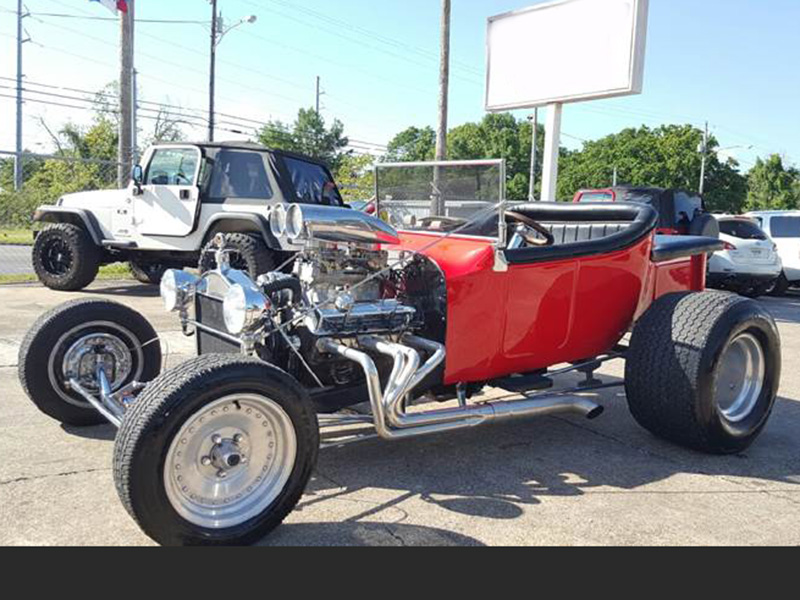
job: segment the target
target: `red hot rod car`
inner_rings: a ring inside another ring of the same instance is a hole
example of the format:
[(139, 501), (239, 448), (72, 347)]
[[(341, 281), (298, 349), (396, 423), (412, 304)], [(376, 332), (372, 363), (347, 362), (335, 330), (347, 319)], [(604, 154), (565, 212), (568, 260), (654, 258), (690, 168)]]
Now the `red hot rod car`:
[[(704, 292), (707, 255), (721, 248), (717, 238), (656, 236), (658, 216), (654, 208), (639, 204), (502, 204), (468, 221), (449, 218), (424, 219), (422, 228), (399, 232), (372, 216), (348, 209), (297, 205), (271, 213), (272, 232), (299, 250), (294, 262), (256, 279), (231, 268), (224, 236), (217, 238), (217, 269), (199, 277), (179, 270), (166, 273), (161, 290), (167, 310), (177, 312), (185, 333), (196, 337), (199, 357), (159, 376), (161, 355), (156, 333), (143, 317), (120, 305), (92, 300), (72, 302), (44, 316), (30, 332), (22, 348), (20, 374), (25, 389), (42, 411), (66, 424), (87, 425), (109, 420), (119, 428), (114, 451), (114, 478), (126, 509), (148, 535), (163, 544), (240, 544), (256, 541), (278, 526), (300, 500), (322, 446), (375, 438), (394, 440), (461, 429), (507, 419), (568, 412), (596, 419), (604, 410), (590, 398), (605, 386), (591, 375), (605, 360), (626, 359), (625, 393), (635, 419), (654, 434), (691, 448), (712, 453), (736, 453), (752, 444), (767, 422), (777, 396), (781, 365), (780, 340), (774, 321), (759, 304), (732, 295)], [(474, 395), (486, 386), (519, 392), (518, 400), (475, 402)], [(579, 388), (553, 391), (554, 377), (572, 371), (587, 374)], [(451, 409), (431, 406), (444, 400), (453, 402)], [(342, 412), (366, 402), (370, 409)]]

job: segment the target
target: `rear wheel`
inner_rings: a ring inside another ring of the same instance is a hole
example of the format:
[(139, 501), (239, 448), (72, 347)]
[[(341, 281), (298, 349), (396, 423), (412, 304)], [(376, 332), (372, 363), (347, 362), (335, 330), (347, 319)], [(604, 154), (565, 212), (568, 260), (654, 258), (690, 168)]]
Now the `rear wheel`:
[(636, 326), (632, 337), (626, 368), (626, 389), (629, 406), (636, 421), (657, 436), (694, 449), (711, 453), (726, 454), (741, 452), (751, 445), (766, 426), (777, 396), (781, 371), (780, 337), (774, 320), (759, 303), (729, 294), (707, 292), (694, 294), (678, 294), (665, 297), (656, 302)]
[(163, 545), (243, 545), (257, 542), (278, 526), (299, 502), (316, 463), (319, 444), (318, 425), (312, 403), (300, 385), (287, 374), (260, 361), (234, 356), (207, 355), (185, 364), (158, 379), (145, 390), (125, 418), (116, 441), (114, 455), (114, 477), (122, 503), (148, 536)]
[(791, 286), (791, 283), (786, 276), (785, 273), (781, 273), (781, 274), (771, 291), (770, 290), (769, 294), (774, 297), (782, 297), (786, 295)]
[(33, 266), (38, 278), (46, 287), (58, 291), (79, 291), (93, 282), (97, 275), (101, 263), (102, 253), (85, 230), (75, 225), (64, 223), (50, 224), (37, 236), (33, 247), (32, 258)]
[(129, 262), (130, 269), (134, 278), (141, 283), (148, 285), (159, 285), (164, 274), (167, 269), (164, 265), (157, 263), (142, 262), (133, 260)]
[[(271, 272), (276, 268), (275, 255), (266, 245), (263, 240), (252, 234), (226, 234), (226, 247), (229, 251), (230, 264), (232, 268), (246, 272), (254, 281), (259, 276)], [(200, 271), (204, 273), (217, 268), (216, 256), (215, 252), (216, 248), (213, 238), (203, 249), (199, 265)]]
[(70, 387), (70, 380), (74, 379), (87, 391), (100, 393), (95, 369), (101, 365), (114, 393), (133, 382), (146, 383), (158, 376), (161, 366), (161, 351), (157, 335), (145, 318), (128, 307), (112, 302), (93, 300), (77, 300), (63, 305), (43, 315), (27, 334), (21, 346), (18, 363), (19, 377), (24, 391), (41, 411), (61, 423), (76, 426), (89, 426), (104, 423), (104, 418), (79, 394)]

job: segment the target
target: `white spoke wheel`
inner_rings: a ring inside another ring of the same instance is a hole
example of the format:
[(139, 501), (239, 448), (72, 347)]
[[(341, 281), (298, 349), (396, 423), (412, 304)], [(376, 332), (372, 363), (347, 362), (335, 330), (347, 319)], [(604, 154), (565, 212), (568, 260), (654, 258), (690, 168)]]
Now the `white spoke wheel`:
[(235, 355), (204, 355), (162, 375), (145, 389), (126, 415), (116, 439), (114, 454), (114, 477), (119, 496), (127, 510), (147, 535), (163, 545), (244, 545), (260, 541), (286, 518), (301, 498), (316, 463), (319, 446), (319, 432), (314, 406), (305, 390), (288, 374), (259, 360)]
[(222, 399), (207, 406), (188, 421), (175, 438), (167, 454), (164, 473), (166, 492), (172, 506), (186, 520), (198, 526), (214, 529), (235, 527), (255, 517), (271, 504), (284, 488), (294, 467), (297, 451), (296, 434), (290, 418), (280, 405), (268, 398), (251, 394), (237, 394)]

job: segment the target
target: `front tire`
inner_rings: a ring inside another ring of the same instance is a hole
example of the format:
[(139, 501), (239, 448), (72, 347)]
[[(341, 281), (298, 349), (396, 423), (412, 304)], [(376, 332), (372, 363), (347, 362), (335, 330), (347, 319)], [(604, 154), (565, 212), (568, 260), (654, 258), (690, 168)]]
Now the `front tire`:
[(39, 233), (34, 243), (32, 254), (32, 261), (35, 273), (41, 282), (50, 289), (58, 291), (79, 291), (91, 284), (98, 274), (103, 252), (94, 243), (85, 229), (71, 224), (59, 223), (49, 225)]
[(773, 318), (759, 303), (730, 294), (707, 292), (670, 295), (657, 301), (634, 328), (626, 367), (626, 391), (630, 409), (637, 422), (657, 436), (690, 448), (714, 454), (734, 454), (744, 451), (756, 440), (766, 425), (773, 409), (778, 392), (782, 365), (780, 336)]
[(110, 363), (107, 372), (113, 393), (135, 381), (145, 384), (158, 376), (161, 368), (161, 350), (157, 334), (147, 320), (136, 311), (117, 303), (97, 300), (76, 300), (55, 308), (42, 316), (28, 332), (21, 345), (18, 362), (18, 374), (23, 389), (41, 412), (62, 423), (73, 426), (91, 426), (105, 423), (104, 418), (82, 397), (69, 387), (69, 379), (74, 377), (87, 389), (96, 390), (98, 385), (90, 364), (99, 358)]
[[(229, 256), (231, 268), (244, 271), (255, 281), (259, 276), (275, 271), (276, 266), (275, 255), (266, 245), (262, 239), (252, 234), (226, 234), (226, 247), (230, 252)], [(199, 267), (202, 274), (217, 268), (216, 257), (216, 245), (212, 238), (202, 250)]]
[(126, 509), (149, 537), (163, 545), (247, 545), (257, 542), (281, 524), (301, 498), (317, 460), (319, 437), (316, 415), (308, 395), (291, 376), (261, 361), (235, 356), (207, 355), (184, 364), (150, 384), (124, 419), (114, 449), (114, 476), (118, 493)]

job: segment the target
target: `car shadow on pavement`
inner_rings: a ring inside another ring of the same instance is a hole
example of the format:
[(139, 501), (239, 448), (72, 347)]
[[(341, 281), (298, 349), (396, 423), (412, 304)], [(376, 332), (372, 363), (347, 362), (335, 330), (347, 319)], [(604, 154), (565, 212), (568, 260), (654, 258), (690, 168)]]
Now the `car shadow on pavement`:
[[(515, 520), (538, 508), (543, 498), (583, 496), (593, 494), (645, 493), (649, 495), (730, 493), (733, 485), (737, 494), (764, 494), (766, 490), (798, 493), (800, 483), (800, 401), (780, 398), (766, 432), (749, 451), (735, 456), (711, 456), (686, 450), (661, 441), (642, 429), (630, 417), (624, 397), (606, 401), (607, 417), (591, 422), (572, 417), (554, 417), (511, 423), (397, 443), (369, 442), (322, 451), (317, 471), (298, 509), (325, 512), (328, 502), (332, 511), (338, 502), (363, 504), (344, 522), (282, 526), (265, 544), (339, 544), (380, 545), (398, 542), (393, 537), (362, 535), (363, 519), (407, 519), (406, 506), (427, 502), (433, 511), (423, 511), (437, 523), (448, 522), (447, 512), (486, 522)], [(429, 545), (470, 542), (450, 537), (456, 534), (435, 530), (419, 537), (409, 536), (407, 542)], [(683, 474), (705, 476), (678, 481), (685, 489), (663, 491), (656, 483)], [(375, 531), (398, 525), (373, 525)]]
[(87, 289), (82, 292), (88, 295), (107, 296), (114, 296), (130, 298), (154, 298), (159, 297), (160, 291), (158, 286), (146, 285), (136, 285), (126, 284), (117, 286), (107, 286)]
[(800, 293), (794, 291), (782, 298), (762, 298), (761, 301), (763, 301), (774, 318), (779, 322), (800, 324)]
[(284, 545), (297, 546), (400, 546), (441, 547), (484, 546), (477, 540), (459, 533), (428, 527), (404, 524), (357, 522), (348, 521), (340, 523), (304, 523), (283, 525), (260, 545), (271, 546), (280, 546)]

